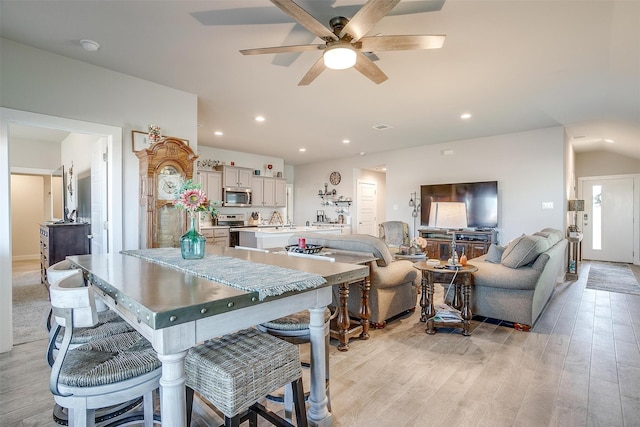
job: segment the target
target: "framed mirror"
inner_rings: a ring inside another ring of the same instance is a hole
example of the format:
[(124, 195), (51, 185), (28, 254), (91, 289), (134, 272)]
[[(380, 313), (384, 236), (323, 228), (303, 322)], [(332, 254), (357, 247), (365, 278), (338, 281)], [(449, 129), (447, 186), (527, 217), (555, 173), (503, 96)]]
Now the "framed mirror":
[(66, 189), (67, 185), (66, 180), (66, 176), (64, 166), (61, 166), (51, 173), (51, 217), (52, 221), (67, 222), (66, 209)]

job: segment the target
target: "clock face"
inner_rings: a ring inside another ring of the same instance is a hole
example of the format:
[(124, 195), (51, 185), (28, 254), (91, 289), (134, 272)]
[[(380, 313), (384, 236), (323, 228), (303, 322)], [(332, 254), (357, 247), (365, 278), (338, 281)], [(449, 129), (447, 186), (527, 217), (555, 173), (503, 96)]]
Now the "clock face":
[(165, 166), (158, 175), (157, 182), (157, 198), (160, 200), (173, 200), (175, 196), (175, 192), (179, 189), (181, 185), (182, 177), (177, 170), (177, 169), (171, 166)]
[(330, 183), (333, 185), (338, 185), (341, 181), (341, 176), (339, 172), (335, 171), (330, 174)]

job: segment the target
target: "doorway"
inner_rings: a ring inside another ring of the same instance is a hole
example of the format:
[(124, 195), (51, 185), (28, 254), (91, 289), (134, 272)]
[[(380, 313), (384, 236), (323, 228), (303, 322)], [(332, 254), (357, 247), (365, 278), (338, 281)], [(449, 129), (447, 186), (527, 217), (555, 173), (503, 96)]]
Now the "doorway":
[(634, 177), (593, 177), (581, 178), (579, 182), (579, 197), (585, 201), (585, 210), (582, 215), (582, 227), (583, 231), (582, 254), (583, 258), (591, 260), (630, 263), (634, 263), (634, 245), (636, 233), (634, 226), (634, 218), (637, 214), (634, 208)]
[(377, 236), (378, 232), (376, 228), (377, 214), (377, 187), (375, 183), (358, 181), (357, 196), (357, 225), (356, 229), (357, 234), (368, 234)]
[(106, 139), (108, 148), (108, 173), (110, 185), (108, 189), (109, 210), (108, 215), (111, 232), (108, 237), (109, 251), (118, 251), (122, 249), (123, 226), (122, 201), (121, 193), (123, 170), (122, 128), (111, 126), (45, 115), (0, 107), (0, 235), (5, 236), (0, 242), (0, 353), (10, 351), (13, 345), (12, 274), (12, 250), (10, 180), (11, 167), (9, 151), (10, 127), (12, 123), (102, 136)]

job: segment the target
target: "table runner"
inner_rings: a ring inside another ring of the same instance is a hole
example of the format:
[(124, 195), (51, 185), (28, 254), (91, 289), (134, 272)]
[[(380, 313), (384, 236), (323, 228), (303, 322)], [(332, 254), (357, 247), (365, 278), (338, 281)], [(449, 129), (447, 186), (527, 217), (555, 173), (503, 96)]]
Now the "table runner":
[(315, 288), (326, 283), (326, 279), (319, 275), (272, 265), (263, 264), (220, 255), (206, 254), (204, 258), (199, 260), (188, 260), (182, 259), (180, 248), (155, 248), (153, 249), (129, 250), (121, 251), (122, 254), (138, 257), (147, 261), (191, 274), (249, 292), (258, 292), (260, 301), (270, 296), (276, 296), (291, 291), (300, 291)]

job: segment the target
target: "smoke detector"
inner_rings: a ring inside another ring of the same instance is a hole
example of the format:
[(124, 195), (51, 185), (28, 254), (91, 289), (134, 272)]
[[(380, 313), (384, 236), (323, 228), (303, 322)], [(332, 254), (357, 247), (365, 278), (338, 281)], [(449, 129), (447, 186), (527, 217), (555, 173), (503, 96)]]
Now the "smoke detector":
[(100, 45), (96, 42), (91, 40), (85, 39), (84, 39), (80, 41), (80, 42), (83, 48), (87, 51), (92, 52), (96, 52), (100, 47)]

